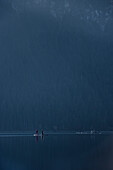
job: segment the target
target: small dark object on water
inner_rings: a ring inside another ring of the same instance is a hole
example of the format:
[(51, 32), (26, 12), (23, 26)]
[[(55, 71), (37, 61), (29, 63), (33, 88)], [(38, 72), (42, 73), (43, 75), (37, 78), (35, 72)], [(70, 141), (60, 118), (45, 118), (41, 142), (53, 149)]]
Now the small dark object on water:
[(38, 130), (36, 130), (36, 134), (38, 134)]

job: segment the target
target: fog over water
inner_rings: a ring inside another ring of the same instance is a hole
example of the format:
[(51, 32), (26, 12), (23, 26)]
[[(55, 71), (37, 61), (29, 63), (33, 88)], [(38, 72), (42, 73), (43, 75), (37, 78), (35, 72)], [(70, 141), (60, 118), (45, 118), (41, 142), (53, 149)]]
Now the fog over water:
[(113, 2), (110, 0), (70, 0), (0, 0), (0, 131), (33, 130), (37, 128), (40, 129), (42, 128), (48, 130), (86, 130), (90, 129), (107, 130), (113, 130), (113, 76)]

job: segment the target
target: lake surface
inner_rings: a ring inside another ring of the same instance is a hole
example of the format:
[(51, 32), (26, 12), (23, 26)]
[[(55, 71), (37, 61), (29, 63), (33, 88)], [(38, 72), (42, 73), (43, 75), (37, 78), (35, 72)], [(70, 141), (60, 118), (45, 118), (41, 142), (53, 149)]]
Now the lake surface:
[(0, 131), (27, 131), (36, 129), (57, 130), (57, 131), (62, 130), (91, 129), (100, 130), (113, 130), (113, 2), (110, 0), (59, 0), (0, 0)]
[(46, 136), (42, 139), (41, 137), (25, 136), (1, 137), (0, 140), (0, 169), (3, 170), (58, 170), (112, 170), (113, 168), (113, 162), (112, 164), (113, 156), (113, 136), (111, 135), (49, 135), (47, 136)]

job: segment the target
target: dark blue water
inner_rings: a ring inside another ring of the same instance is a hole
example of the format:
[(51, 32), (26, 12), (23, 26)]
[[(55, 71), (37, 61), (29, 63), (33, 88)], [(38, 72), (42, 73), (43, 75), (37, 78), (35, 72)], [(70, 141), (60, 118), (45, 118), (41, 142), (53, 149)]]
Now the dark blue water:
[(36, 137), (27, 136), (19, 137), (8, 137), (0, 138), (0, 169), (3, 170), (57, 170), (112, 170), (113, 164), (112, 162), (113, 158), (113, 136), (98, 135), (94, 136), (86, 135), (82, 136), (78, 135), (79, 136), (71, 135), (48, 135), (50, 136), (46, 136), (42, 139), (41, 137), (36, 138)]
[(87, 130), (91, 129), (100, 130), (113, 130), (113, 76), (113, 2), (110, 0), (71, 0), (0, 0), (0, 131), (18, 131), (40, 129), (42, 128), (48, 130)]

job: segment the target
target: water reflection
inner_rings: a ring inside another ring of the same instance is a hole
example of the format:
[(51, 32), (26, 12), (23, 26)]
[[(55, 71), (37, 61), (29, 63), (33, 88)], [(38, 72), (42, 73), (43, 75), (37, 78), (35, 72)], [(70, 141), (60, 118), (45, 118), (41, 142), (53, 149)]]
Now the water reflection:
[(62, 169), (71, 170), (84, 170), (88, 169), (95, 170), (105, 169), (108, 170), (112, 170), (113, 150), (113, 137), (111, 136), (95, 136), (95, 138), (93, 138), (89, 136), (65, 136), (67, 135), (60, 136), (57, 135), (53, 136), (45, 136), (45, 140), (44, 138), (30, 137), (24, 137), (4, 138), (0, 138), (0, 168), (5, 170), (8, 169), (12, 169), (10, 170), (16, 169), (16, 170), (20, 169), (25, 170), (34, 170), (38, 169), (43, 170), (58, 170), (64, 170)]
[(37, 143), (40, 138), (41, 138), (42, 141), (44, 141), (44, 136), (41, 135), (39, 138), (39, 136), (35, 136), (36, 140)]

